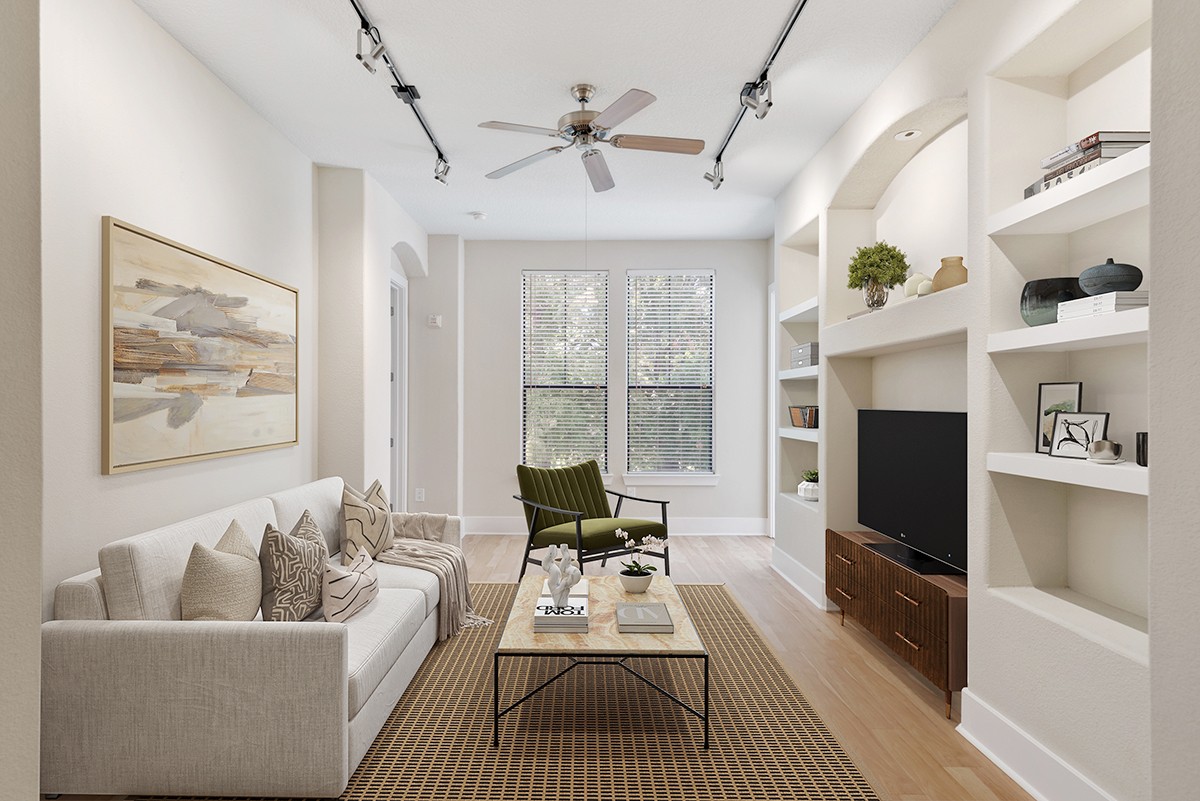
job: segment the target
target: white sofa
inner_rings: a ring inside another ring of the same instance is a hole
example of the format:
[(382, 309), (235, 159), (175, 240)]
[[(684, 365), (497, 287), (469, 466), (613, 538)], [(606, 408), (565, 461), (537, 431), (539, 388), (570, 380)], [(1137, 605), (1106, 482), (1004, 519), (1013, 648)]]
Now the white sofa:
[[(329, 478), (114, 542), (99, 551), (99, 569), (63, 581), (55, 590), (54, 619), (42, 626), (41, 792), (45, 793), (281, 796), (332, 797), (340, 794), (436, 639), (439, 585), (432, 573), (378, 562), (379, 598), (344, 624), (312, 622), (205, 622), (180, 620), (180, 583), (194, 541), (213, 546), (235, 517), (256, 541), (268, 522), (287, 532), (308, 508), (328, 540), (331, 555), (339, 551), (342, 479)], [(451, 517), (442, 540), (459, 545), (461, 521)]]

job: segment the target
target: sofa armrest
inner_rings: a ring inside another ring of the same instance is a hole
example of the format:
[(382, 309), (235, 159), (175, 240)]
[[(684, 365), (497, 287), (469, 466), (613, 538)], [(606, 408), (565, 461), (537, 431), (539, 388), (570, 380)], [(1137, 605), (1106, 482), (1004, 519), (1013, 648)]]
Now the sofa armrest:
[(440, 514), (393, 512), (392, 517), (396, 537), (403, 538), (433, 540), (461, 547), (462, 518), (456, 516)]
[(54, 621), (42, 625), (41, 790), (47, 793), (284, 796), (332, 797), (340, 794), (348, 782), (348, 635), (344, 625), (320, 622)]

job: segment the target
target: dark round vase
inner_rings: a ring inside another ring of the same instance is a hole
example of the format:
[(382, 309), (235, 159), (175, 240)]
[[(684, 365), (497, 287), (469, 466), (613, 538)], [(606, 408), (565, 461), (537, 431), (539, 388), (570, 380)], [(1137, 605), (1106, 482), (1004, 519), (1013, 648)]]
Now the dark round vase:
[(1139, 268), (1131, 264), (1115, 263), (1114, 258), (1108, 258), (1105, 264), (1097, 265), (1084, 270), (1079, 277), (1080, 286), (1089, 295), (1096, 295), (1119, 291), (1131, 291), (1136, 290), (1143, 280), (1143, 273)]
[(1036, 326), (1057, 322), (1057, 308), (1059, 303), (1087, 296), (1076, 277), (1062, 277), (1035, 280), (1027, 282), (1022, 291), (1020, 305), (1021, 316), (1028, 326)]

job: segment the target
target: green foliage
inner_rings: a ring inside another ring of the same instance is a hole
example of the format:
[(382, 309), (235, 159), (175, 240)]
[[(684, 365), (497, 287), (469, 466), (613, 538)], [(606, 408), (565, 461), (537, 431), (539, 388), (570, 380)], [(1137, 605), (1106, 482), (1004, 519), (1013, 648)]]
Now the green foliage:
[(818, 470), (807, 470), (802, 472), (801, 477), (804, 482), (819, 483), (819, 475)]
[(891, 288), (904, 282), (910, 267), (904, 252), (884, 241), (879, 241), (872, 245), (859, 247), (848, 268), (848, 288), (860, 289), (872, 279), (886, 287)]

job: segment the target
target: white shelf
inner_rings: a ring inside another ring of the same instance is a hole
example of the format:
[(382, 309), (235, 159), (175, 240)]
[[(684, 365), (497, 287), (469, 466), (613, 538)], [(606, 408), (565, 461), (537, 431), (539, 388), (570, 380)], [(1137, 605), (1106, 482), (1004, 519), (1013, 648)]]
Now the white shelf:
[(989, 334), (986, 347), (989, 353), (1047, 352), (1059, 352), (1095, 349), (1148, 342), (1149, 318), (1149, 306), (1086, 318)]
[(967, 327), (972, 305), (972, 285), (967, 283), (920, 298), (893, 299), (880, 310), (828, 326), (823, 330), (821, 342), (821, 359), (832, 356), (849, 356), (868, 357), (906, 350), (963, 342), (967, 340)]
[(814, 365), (809, 367), (795, 368), (779, 371), (778, 376), (778, 380), (782, 381), (801, 380), (814, 380), (818, 378), (818, 366)]
[(792, 323), (817, 323), (819, 310), (818, 299), (815, 296), (781, 312), (778, 319), (781, 324)]
[(780, 492), (779, 495), (784, 498), (795, 504), (799, 507), (814, 514), (820, 515), (820, 501), (811, 501), (800, 498), (798, 494), (794, 492)]
[(987, 454), (987, 469), (991, 472), (1138, 495), (1148, 495), (1148, 468), (1139, 466), (1131, 461), (1114, 465), (1097, 464), (1084, 459), (1060, 458), (1038, 453), (1008, 452), (992, 452)]
[(795, 428), (779, 427), (779, 436), (782, 438), (815, 443), (819, 441), (819, 429), (813, 428)]
[(1147, 144), (1062, 184), (1045, 190), (989, 217), (988, 235), (1067, 234), (1149, 204), (1149, 187), (1150, 145)]
[(989, 587), (990, 594), (1047, 619), (1063, 628), (1100, 644), (1112, 651), (1120, 654), (1141, 665), (1148, 665), (1149, 651), (1148, 621), (1143, 617), (1107, 604), (1066, 587)]

